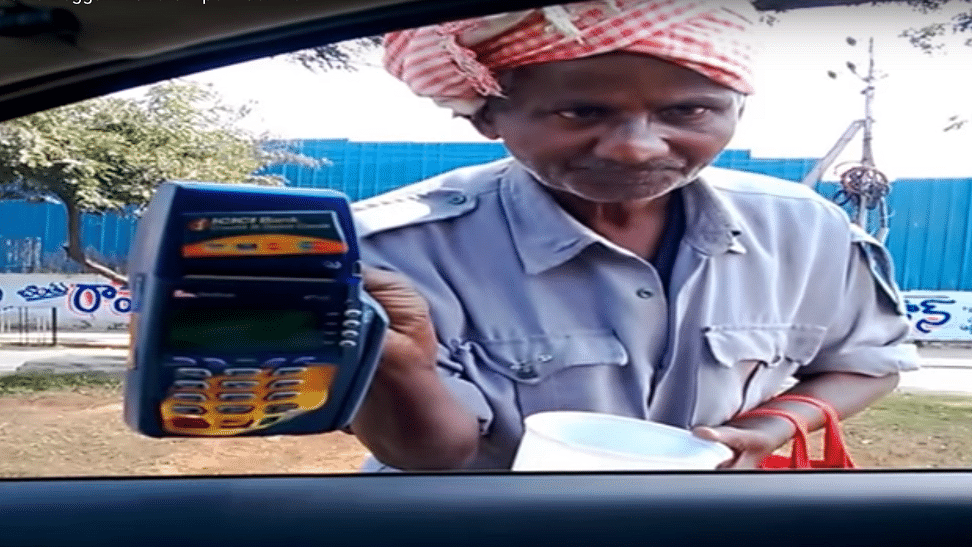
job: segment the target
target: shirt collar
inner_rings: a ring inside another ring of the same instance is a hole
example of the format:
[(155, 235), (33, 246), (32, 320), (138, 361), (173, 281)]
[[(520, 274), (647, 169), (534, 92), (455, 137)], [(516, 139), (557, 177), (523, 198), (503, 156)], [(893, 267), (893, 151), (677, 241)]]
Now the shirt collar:
[(745, 254), (747, 250), (738, 237), (743, 233), (740, 214), (731, 203), (717, 192), (707, 179), (717, 175), (711, 170), (703, 170), (697, 179), (683, 188), (687, 229), (683, 241), (703, 254), (710, 255), (724, 254), (729, 252)]
[[(607, 247), (629, 254), (578, 221), (565, 211), (529, 172), (519, 162), (513, 161), (504, 174), (500, 183), (500, 197), (509, 227), (512, 239), (520, 260), (528, 274), (537, 274), (566, 262), (594, 243), (601, 243)], [(700, 178), (685, 187), (681, 193), (685, 203), (686, 225), (684, 241), (704, 254), (714, 255), (729, 252), (745, 253), (745, 248), (736, 239), (741, 232), (734, 212), (704, 179)]]
[(536, 274), (557, 266), (574, 257), (589, 245), (601, 239), (600, 236), (569, 215), (522, 165), (514, 160), (500, 182), (500, 199), (505, 212), (513, 243), (527, 274)]

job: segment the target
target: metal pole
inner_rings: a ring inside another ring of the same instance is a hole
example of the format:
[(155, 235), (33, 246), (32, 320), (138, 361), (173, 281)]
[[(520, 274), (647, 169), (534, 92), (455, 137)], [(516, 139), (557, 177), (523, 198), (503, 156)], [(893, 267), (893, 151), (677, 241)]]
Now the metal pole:
[(869, 66), (867, 76), (865, 80), (866, 86), (864, 90), (865, 102), (865, 113), (862, 145), (863, 143), (862, 162), (866, 167), (874, 167), (874, 162), (872, 146), (872, 127), (873, 123), (872, 108), (872, 104), (874, 96), (874, 40), (872, 36), (869, 40)]
[[(863, 91), (865, 112), (862, 139), (862, 158), (861, 162), (864, 167), (875, 168), (872, 145), (872, 136), (873, 120), (872, 106), (874, 95), (875, 70), (874, 47), (874, 38), (870, 37), (868, 50), (869, 60), (867, 76), (863, 78), (866, 86)], [(862, 194), (859, 198), (858, 208), (855, 223), (867, 231), (867, 223), (868, 211), (865, 198)]]
[(807, 174), (801, 183), (812, 188), (821, 180), (825, 171), (829, 168), (851, 140), (864, 125), (864, 120), (854, 120), (847, 128), (831, 149), (821, 158)]
[(57, 328), (58, 330), (57, 321), (57, 308), (52, 306), (51, 311), (51, 318), (52, 340), (52, 346), (57, 346)]
[(867, 231), (867, 213), (868, 211), (864, 202), (862, 198), (858, 204), (857, 214), (855, 222), (857, 225)]

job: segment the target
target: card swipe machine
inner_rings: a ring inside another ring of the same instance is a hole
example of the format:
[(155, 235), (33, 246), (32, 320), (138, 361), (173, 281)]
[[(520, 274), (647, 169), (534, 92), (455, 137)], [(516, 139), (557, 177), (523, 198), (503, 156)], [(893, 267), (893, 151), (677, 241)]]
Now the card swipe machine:
[(387, 322), (385, 311), (363, 291), (358, 246), (347, 198), (341, 193), (325, 190), (182, 182), (161, 184), (140, 221), (129, 269), (132, 296), (131, 345), (125, 391), (125, 418), (130, 427), (152, 437), (183, 436), (209, 437), (319, 433), (344, 428), (350, 423), (369, 386), (376, 367)]

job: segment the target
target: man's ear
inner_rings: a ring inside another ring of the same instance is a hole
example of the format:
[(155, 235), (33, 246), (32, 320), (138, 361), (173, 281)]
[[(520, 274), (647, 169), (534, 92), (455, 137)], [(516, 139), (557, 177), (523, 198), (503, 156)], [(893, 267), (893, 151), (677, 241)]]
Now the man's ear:
[(491, 140), (496, 140), (501, 138), (495, 122), (495, 113), (494, 106), (490, 100), (487, 100), (486, 104), (469, 117), (470, 121), (480, 134)]

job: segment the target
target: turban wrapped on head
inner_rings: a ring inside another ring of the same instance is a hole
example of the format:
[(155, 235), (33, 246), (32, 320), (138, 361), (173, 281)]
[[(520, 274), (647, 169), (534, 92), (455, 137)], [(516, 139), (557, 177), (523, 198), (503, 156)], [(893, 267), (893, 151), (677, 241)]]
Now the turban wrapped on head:
[(697, 72), (720, 84), (744, 94), (752, 93), (753, 40), (749, 30), (755, 18), (753, 10), (745, 0), (723, 4), (709, 0), (602, 0), (576, 3), (464, 20), (390, 33), (385, 38), (384, 63), (389, 72), (403, 81), (419, 96), (429, 97), (461, 116), (470, 116), (480, 109), (488, 96), (503, 96), (496, 74), (524, 65), (581, 58), (617, 51), (646, 54), (663, 59)]

